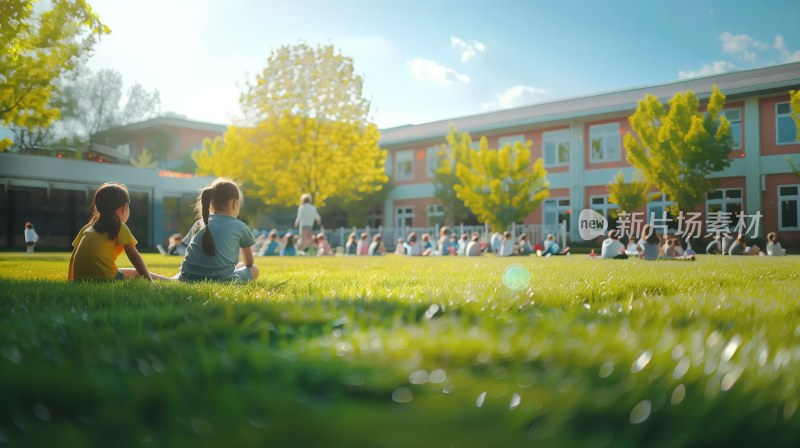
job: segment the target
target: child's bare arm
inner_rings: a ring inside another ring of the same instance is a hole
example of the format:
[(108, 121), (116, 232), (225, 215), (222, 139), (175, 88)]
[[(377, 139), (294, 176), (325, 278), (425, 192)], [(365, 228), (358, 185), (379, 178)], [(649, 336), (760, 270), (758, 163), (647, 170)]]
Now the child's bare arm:
[(73, 281), (74, 279), (74, 268), (75, 250), (73, 250), (69, 263), (68, 274), (68, 281)]
[(140, 277), (152, 282), (153, 280), (149, 272), (147, 267), (137, 249), (134, 244), (127, 244), (123, 247), (128, 258), (133, 265)]
[(253, 266), (254, 264), (254, 259), (251, 247), (247, 247), (245, 248), (241, 248), (242, 262), (243, 260), (244, 266), (249, 268)]

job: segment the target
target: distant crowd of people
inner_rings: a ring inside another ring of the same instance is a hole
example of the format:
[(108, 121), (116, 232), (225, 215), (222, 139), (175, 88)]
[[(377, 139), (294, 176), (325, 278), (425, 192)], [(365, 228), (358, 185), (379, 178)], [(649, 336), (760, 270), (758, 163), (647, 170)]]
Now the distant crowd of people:
[[(626, 259), (630, 257), (636, 257), (647, 260), (664, 259), (673, 259), (694, 261), (697, 254), (688, 242), (684, 244), (680, 238), (670, 235), (660, 236), (651, 225), (647, 224), (642, 229), (642, 237), (638, 240), (629, 237), (626, 245), (621, 241), (621, 237), (618, 231), (614, 230), (609, 231), (606, 239), (602, 242), (600, 254), (596, 254), (593, 249), (590, 256), (606, 259)], [(777, 235), (774, 231), (767, 235), (766, 251), (762, 251), (759, 247), (743, 234), (738, 234), (736, 238), (729, 236), (716, 236), (706, 247), (706, 254), (741, 255), (753, 255), (784, 256), (786, 252), (777, 240)]]
[[(409, 233), (406, 239), (401, 238), (397, 240), (394, 253), (407, 256), (479, 256), (486, 253), (492, 253), (498, 256), (539, 255), (539, 256), (570, 255), (569, 247), (562, 247), (558, 244), (554, 235), (549, 233), (542, 243), (531, 244), (527, 235), (523, 233), (516, 240), (509, 231), (502, 234), (498, 232), (493, 233), (487, 242), (482, 241), (479, 233), (462, 233), (459, 238), (449, 227), (440, 228), (439, 238), (435, 239), (426, 233), (420, 235), (416, 232)], [(309, 243), (303, 246), (301, 237), (290, 232), (280, 236), (277, 230), (273, 229), (269, 233), (258, 235), (252, 248), (253, 253), (257, 256), (330, 256), (336, 253), (331, 247), (323, 233), (309, 235)], [(382, 235), (378, 233), (371, 236), (365, 232), (358, 234), (354, 232), (349, 235), (341, 253), (347, 256), (378, 256), (385, 255), (387, 251)]]

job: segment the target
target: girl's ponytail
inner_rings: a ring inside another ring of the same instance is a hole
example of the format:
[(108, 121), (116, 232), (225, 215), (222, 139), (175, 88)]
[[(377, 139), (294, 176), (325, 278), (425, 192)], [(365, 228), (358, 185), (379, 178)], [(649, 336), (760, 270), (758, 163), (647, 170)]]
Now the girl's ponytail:
[(216, 256), (216, 251), (215, 244), (210, 229), (208, 228), (209, 218), (209, 208), (211, 203), (214, 186), (208, 187), (202, 190), (200, 198), (200, 212), (205, 228), (202, 243), (204, 254), (211, 256)]
[(129, 203), (129, 195), (125, 185), (111, 182), (102, 185), (95, 193), (93, 201), (94, 205), (94, 210), (89, 223), (97, 232), (106, 232), (110, 240), (115, 240), (119, 234), (122, 224), (119, 217), (115, 211)]
[(213, 206), (216, 214), (224, 210), (232, 199), (241, 199), (241, 192), (237, 184), (227, 179), (219, 178), (209, 186), (202, 189), (195, 204), (195, 209), (198, 218), (201, 218), (205, 226), (205, 230), (202, 241), (203, 252), (209, 256), (216, 256), (216, 249), (212, 234), (208, 226), (209, 222), (210, 207)]

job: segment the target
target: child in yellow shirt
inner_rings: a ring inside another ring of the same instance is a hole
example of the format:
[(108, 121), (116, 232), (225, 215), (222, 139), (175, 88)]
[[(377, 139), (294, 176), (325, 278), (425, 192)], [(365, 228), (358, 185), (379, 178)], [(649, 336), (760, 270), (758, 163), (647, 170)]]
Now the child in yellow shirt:
[[(69, 262), (68, 280), (126, 280), (139, 277), (152, 281), (153, 279), (170, 280), (160, 275), (150, 273), (136, 247), (137, 241), (131, 233), (126, 224), (130, 215), (130, 199), (126, 186), (112, 182), (103, 184), (94, 195), (94, 211), (88, 224), (81, 229), (73, 243), (73, 252)], [(124, 250), (134, 268), (118, 268), (115, 261)]]

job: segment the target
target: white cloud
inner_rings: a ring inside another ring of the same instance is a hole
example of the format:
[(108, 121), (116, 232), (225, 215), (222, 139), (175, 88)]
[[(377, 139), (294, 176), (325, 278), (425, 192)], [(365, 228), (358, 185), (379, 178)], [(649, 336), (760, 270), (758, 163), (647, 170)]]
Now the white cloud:
[(457, 37), (451, 36), (451, 46), (461, 51), (461, 62), (464, 63), (473, 58), (479, 53), (485, 52), (487, 48), (486, 45), (478, 41), (474, 41), (471, 45)]
[(516, 85), (503, 92), (496, 95), (494, 100), (482, 104), (482, 109), (486, 110), (493, 109), (505, 109), (531, 103), (536, 100), (549, 93), (547, 90), (523, 85)]
[(469, 83), (470, 79), (466, 74), (461, 74), (450, 68), (439, 65), (436, 61), (420, 58), (415, 58), (407, 64), (413, 76), (419, 80), (428, 81), (432, 81), (443, 85), (458, 84), (464, 84)]
[(728, 72), (735, 69), (735, 65), (727, 61), (716, 61), (710, 64), (704, 64), (701, 69), (694, 71), (679, 71), (679, 78), (682, 79), (692, 78), (706, 76)]
[(765, 50), (769, 48), (768, 44), (757, 40), (745, 34), (738, 35), (734, 35), (728, 32), (724, 32), (719, 36), (723, 44), (723, 52), (736, 56), (742, 60), (754, 63), (757, 57), (757, 53)]
[(776, 35), (774, 42), (774, 47), (779, 53), (781, 58), (781, 62), (785, 63), (796, 62), (800, 62), (800, 51), (792, 52), (786, 48), (784, 40), (782, 35)]

